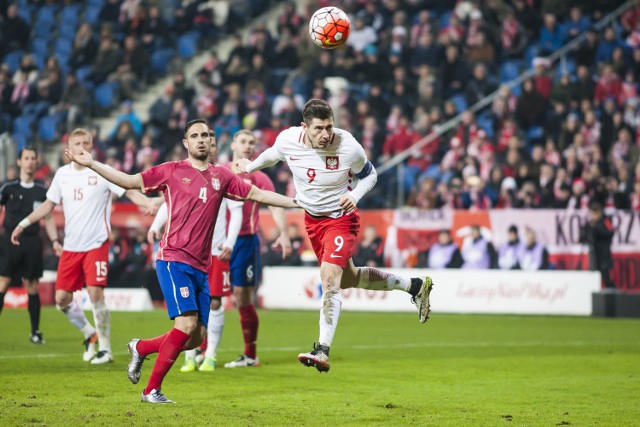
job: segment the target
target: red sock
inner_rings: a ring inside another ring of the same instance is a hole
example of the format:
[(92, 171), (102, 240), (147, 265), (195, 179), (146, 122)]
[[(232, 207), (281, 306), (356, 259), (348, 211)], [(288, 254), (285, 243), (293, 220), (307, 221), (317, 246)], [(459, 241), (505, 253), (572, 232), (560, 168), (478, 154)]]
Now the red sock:
[(170, 331), (160, 347), (158, 357), (155, 363), (147, 385), (144, 391), (145, 394), (149, 394), (153, 389), (160, 390), (163, 379), (173, 365), (175, 361), (180, 353), (183, 346), (189, 339), (191, 336), (175, 328)]
[(205, 338), (202, 343), (199, 347), (200, 350), (205, 351), (206, 351), (207, 346), (208, 342), (206, 335)]
[(146, 356), (150, 354), (158, 352), (162, 343), (168, 335), (170, 333), (165, 333), (165, 334), (154, 338), (145, 340), (141, 340), (137, 343), (136, 348), (137, 352), (142, 356)]
[(259, 321), (257, 313), (253, 304), (239, 308), (240, 318), (242, 330), (245, 346), (244, 355), (254, 359), (256, 358), (256, 344), (258, 331)]

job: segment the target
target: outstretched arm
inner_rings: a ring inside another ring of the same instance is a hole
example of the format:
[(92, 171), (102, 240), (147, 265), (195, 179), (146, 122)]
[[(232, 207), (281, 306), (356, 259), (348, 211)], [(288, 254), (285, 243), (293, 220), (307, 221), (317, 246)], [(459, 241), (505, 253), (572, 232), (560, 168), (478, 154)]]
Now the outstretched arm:
[(252, 186), (252, 189), (247, 199), (255, 201), (262, 204), (279, 207), (286, 208), (300, 208), (297, 204), (294, 199), (279, 194), (271, 191), (266, 190), (262, 190), (256, 187), (257, 186)]
[(140, 188), (140, 178), (136, 175), (131, 175), (114, 169), (94, 160), (91, 154), (84, 149), (79, 155), (75, 156), (69, 151), (65, 149), (65, 154), (68, 159), (91, 169), (109, 181), (127, 190), (136, 189)]
[(280, 233), (278, 237), (271, 247), (275, 247), (281, 246), (282, 250), (283, 259), (287, 258), (291, 254), (292, 250), (290, 238), (288, 232), (288, 224), (285, 210), (281, 208), (275, 207), (269, 207), (273, 217), (275, 223)]
[(155, 197), (157, 198), (150, 198), (141, 193), (139, 190), (126, 190), (125, 196), (135, 204), (144, 210), (145, 214), (154, 215), (157, 213), (159, 206), (163, 203), (163, 198)]
[(262, 153), (252, 162), (247, 159), (240, 159), (234, 162), (233, 166), (234, 172), (251, 172), (265, 168), (274, 165), (283, 159), (275, 148), (271, 147)]

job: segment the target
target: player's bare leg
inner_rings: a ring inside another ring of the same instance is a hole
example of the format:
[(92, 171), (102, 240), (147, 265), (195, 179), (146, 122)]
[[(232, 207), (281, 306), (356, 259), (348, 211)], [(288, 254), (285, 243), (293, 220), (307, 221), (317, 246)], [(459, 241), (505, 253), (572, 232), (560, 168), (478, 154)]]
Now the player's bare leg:
[(11, 278), (9, 277), (4, 276), (0, 276), (0, 315), (2, 311), (4, 304), (4, 299), (8, 288), (10, 284)]
[(26, 279), (24, 282), (28, 297), (28, 308), (31, 325), (31, 329), (30, 342), (36, 344), (45, 344), (42, 333), (39, 329), (41, 308), (41, 303), (39, 293), (39, 279), (32, 280)]
[(391, 273), (372, 267), (355, 267), (351, 259), (343, 277), (342, 288), (356, 287), (364, 289), (387, 291), (396, 290), (401, 290), (410, 294), (412, 298), (412, 302), (416, 305), (418, 311), (420, 323), (424, 323), (428, 320), (430, 312), (430, 293), (433, 287), (433, 282), (431, 278), (427, 276), (424, 278), (408, 278)]
[(94, 320), (96, 327), (98, 338), (99, 349), (95, 358), (90, 362), (93, 364), (103, 364), (113, 362), (113, 357), (110, 342), (110, 329), (111, 321), (110, 312), (104, 300), (104, 288), (100, 286), (88, 286), (87, 288), (92, 305)]
[(343, 271), (342, 267), (329, 263), (323, 262), (320, 269), (323, 291), (322, 307), (320, 311), (320, 330), (318, 343), (311, 352), (298, 354), (298, 360), (304, 365), (310, 367), (314, 367), (320, 372), (326, 372), (330, 370), (329, 357), (329, 351), (337, 326), (341, 310), (342, 300), (342, 296), (340, 290), (340, 285), (343, 275)]
[(255, 286), (248, 286), (242, 287), (238, 286), (234, 286), (233, 291), (236, 303), (238, 307), (245, 346), (244, 353), (237, 360), (224, 364), (225, 368), (254, 367), (259, 366), (260, 362), (257, 356), (256, 348), (257, 336), (259, 324), (258, 316), (253, 301), (253, 297), (255, 290)]
[(98, 339), (95, 328), (91, 325), (86, 317), (84, 312), (80, 306), (73, 298), (73, 293), (63, 290), (57, 289), (55, 295), (56, 307), (65, 314), (68, 319), (76, 328), (82, 332), (85, 338), (83, 342), (85, 349), (83, 356), (83, 361), (88, 362), (96, 356), (96, 343)]

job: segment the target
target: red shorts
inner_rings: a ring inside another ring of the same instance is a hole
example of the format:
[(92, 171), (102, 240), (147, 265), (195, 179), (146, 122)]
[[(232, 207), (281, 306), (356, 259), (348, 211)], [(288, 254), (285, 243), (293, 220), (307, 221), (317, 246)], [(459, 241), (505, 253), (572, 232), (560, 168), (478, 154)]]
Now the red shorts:
[(343, 268), (347, 266), (348, 262), (354, 251), (356, 239), (360, 228), (359, 215), (357, 210), (350, 214), (338, 218), (322, 217), (314, 217), (307, 213), (305, 215), (305, 227), (312, 245), (314, 251), (319, 261), (337, 265)]
[(231, 295), (230, 276), (229, 261), (220, 261), (217, 256), (212, 256), (212, 261), (209, 270), (209, 279), (210, 295), (213, 297), (222, 297)]
[(107, 286), (108, 264), (109, 242), (105, 241), (101, 247), (90, 250), (86, 252), (77, 252), (63, 251), (59, 261), (55, 290), (62, 290), (70, 292), (78, 291), (82, 289), (83, 285), (92, 286)]

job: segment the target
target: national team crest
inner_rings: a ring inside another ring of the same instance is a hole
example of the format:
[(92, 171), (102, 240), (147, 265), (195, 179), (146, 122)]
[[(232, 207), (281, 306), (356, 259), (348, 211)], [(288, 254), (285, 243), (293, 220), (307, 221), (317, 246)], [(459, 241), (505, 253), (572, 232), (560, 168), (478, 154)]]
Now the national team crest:
[(326, 169), (329, 170), (338, 170), (339, 166), (339, 157), (337, 156), (326, 156)]
[(212, 186), (216, 191), (220, 190), (220, 183), (219, 179), (216, 178), (212, 178), (211, 183), (212, 181)]
[(97, 176), (89, 176), (88, 179), (88, 185), (93, 186), (97, 185)]
[(188, 298), (190, 294), (189, 289), (188, 287), (181, 287), (180, 289), (180, 293), (183, 298)]

